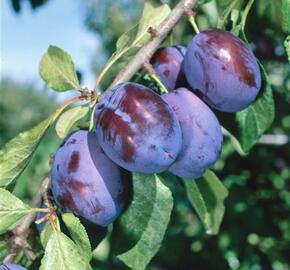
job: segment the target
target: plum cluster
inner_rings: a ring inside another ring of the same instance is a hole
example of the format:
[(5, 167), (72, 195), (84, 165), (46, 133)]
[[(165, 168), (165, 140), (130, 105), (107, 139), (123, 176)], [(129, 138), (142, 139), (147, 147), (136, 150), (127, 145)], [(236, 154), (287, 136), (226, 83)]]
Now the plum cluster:
[(204, 101), (211, 107), (224, 112), (237, 112), (242, 110), (251, 104), (256, 98), (261, 87), (261, 76), (259, 66), (254, 55), (244, 42), (229, 32), (219, 29), (210, 29), (196, 34), (186, 49), (180, 46), (162, 48), (157, 51), (157, 55), (154, 55), (151, 62), (156, 72), (160, 77), (164, 84), (170, 91), (181, 86), (189, 88), (195, 92)]
[(223, 138), (220, 124), (210, 107), (227, 112), (235, 112), (243, 109), (255, 100), (261, 85), (261, 77), (258, 64), (253, 54), (241, 40), (224, 30), (212, 29), (197, 34), (187, 48), (180, 46), (161, 48), (152, 57), (151, 64), (169, 91), (168, 93), (161, 95), (140, 84), (129, 82), (119, 84), (105, 92), (97, 103), (94, 114), (94, 131), (79, 130), (69, 135), (56, 152), (52, 168), (52, 191), (56, 202), (65, 211), (71, 212), (92, 222), (104, 227), (114, 221), (125, 207), (130, 188), (131, 172), (153, 174), (167, 170), (179, 177), (186, 179), (195, 179), (203, 175), (206, 169), (215, 163), (221, 150)]

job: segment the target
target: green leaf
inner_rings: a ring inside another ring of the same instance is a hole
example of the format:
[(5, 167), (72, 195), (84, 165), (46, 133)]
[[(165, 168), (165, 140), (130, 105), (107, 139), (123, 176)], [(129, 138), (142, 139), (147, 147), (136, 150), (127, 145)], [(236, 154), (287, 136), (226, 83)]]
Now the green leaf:
[[(117, 242), (122, 240), (134, 242), (131, 249), (117, 256), (123, 262), (132, 269), (137, 270), (143, 270), (160, 248), (165, 232), (167, 228), (173, 206), (173, 199), (170, 191), (162, 182), (158, 176), (154, 175), (150, 175), (134, 174), (133, 179), (133, 183), (134, 195), (132, 203), (121, 217), (118, 226), (114, 227), (114, 238)], [(113, 244), (119, 244), (113, 240)]]
[(213, 0), (198, 0), (197, 4), (200, 5), (206, 4), (207, 3)]
[(273, 98), (272, 89), (268, 78), (262, 65), (260, 65), (261, 69), (262, 81), (261, 96), (258, 97), (255, 102), (248, 107), (242, 111), (236, 114), (236, 119), (238, 124), (239, 130), (239, 140), (241, 144), (242, 148), (245, 153), (249, 152), (252, 147), (257, 143), (265, 131), (269, 128), (273, 121), (275, 116), (275, 106)]
[(77, 246), (80, 254), (89, 261), (91, 260), (92, 256), (92, 251), (89, 239), (86, 231), (84, 227), (81, 223), (79, 219), (72, 214), (71, 213), (67, 213), (62, 215), (62, 218), (68, 229), (71, 237)]
[(77, 106), (66, 111), (61, 115), (56, 123), (56, 132), (61, 139), (65, 138), (74, 124), (79, 120), (86, 116), (89, 110), (89, 108), (85, 106)]
[(14, 229), (12, 228), (16, 227), (18, 221), (33, 210), (32, 208), (25, 204), (19, 199), (6, 190), (1, 188), (0, 189), (0, 234), (2, 234), (9, 230)]
[(28, 164), (30, 160), (40, 141), (46, 132), (49, 127), (55, 120), (63, 110), (67, 106), (63, 106), (58, 109), (49, 117), (43, 121), (33, 128), (25, 132), (21, 133), (17, 136), (8, 142), (0, 151), (0, 186), (6, 186), (9, 184), (21, 174)]
[(290, 32), (290, 0), (282, 0), (282, 22), (283, 30), (286, 32)]
[(40, 75), (45, 82), (46, 82), (49, 87), (57, 91), (64, 91), (74, 89), (80, 89), (79, 83), (75, 69), (74, 64), (70, 55), (62, 49), (58, 47), (54, 46), (50, 46), (40, 61), (39, 70)]
[(45, 248), (53, 232), (53, 228), (50, 223), (51, 222), (46, 222), (46, 223), (42, 231), (41, 230), (40, 239), (41, 243), (44, 248)]
[(0, 241), (0, 261), (3, 261), (7, 254), (9, 249), (9, 242), (7, 241)]
[(53, 233), (45, 248), (45, 254), (41, 262), (40, 270), (49, 270), (53, 269), (68, 270), (85, 270), (90, 268), (87, 261), (78, 251), (77, 247), (72, 240), (68, 238), (65, 234), (57, 231), (53, 231)]
[[(143, 13), (141, 18), (138, 24), (123, 34), (118, 40), (116, 46), (116, 50), (107, 63), (102, 72), (101, 77), (110, 69), (110, 76), (109, 81), (123, 68), (138, 51), (140, 48), (150, 41), (151, 37), (148, 31), (150, 27), (155, 28), (169, 15), (170, 11), (170, 7), (167, 5), (160, 5), (156, 6), (146, 0), (144, 7)], [(118, 64), (114, 64), (117, 62), (118, 60)]]
[(288, 57), (288, 61), (290, 62), (290, 35), (285, 39), (284, 44)]
[(214, 173), (213, 171), (207, 170), (201, 179), (193, 180), (184, 180), (187, 196), (189, 200), (199, 216), (206, 230), (206, 234), (217, 234), (219, 231), (220, 225), (224, 215), (225, 210), (224, 201), (228, 195), (228, 191), (222, 183)]
[(244, 152), (240, 143), (235, 136), (231, 134), (228, 130), (223, 127), (222, 126), (222, 131), (225, 136), (229, 137), (230, 140), (232, 145), (239, 155), (244, 156), (246, 156), (246, 153)]

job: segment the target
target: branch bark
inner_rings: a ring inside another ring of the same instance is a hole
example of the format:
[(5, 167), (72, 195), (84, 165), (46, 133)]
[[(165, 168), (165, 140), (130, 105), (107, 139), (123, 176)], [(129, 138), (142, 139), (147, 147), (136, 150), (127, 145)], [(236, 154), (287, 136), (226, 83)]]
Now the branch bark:
[(194, 7), (197, 1), (198, 0), (181, 0), (171, 12), (165, 20), (159, 25), (158, 29), (154, 29), (154, 35), (151, 41), (142, 48), (139, 51), (134, 57), (126, 66), (115, 78), (113, 82), (109, 88), (110, 88), (122, 82), (129, 81), (132, 77), (143, 65), (145, 63), (149, 61), (153, 54), (158, 48), (161, 43), (172, 29), (182, 17), (186, 13)]
[[(16, 227), (13, 231), (13, 235), (9, 242), (10, 242), (8, 253), (3, 262), (4, 263), (13, 263), (15, 259), (18, 255), (21, 250), (23, 250), (25, 254), (29, 259), (34, 260), (36, 257), (30, 246), (27, 241), (27, 238), (29, 234), (29, 227), (34, 221), (37, 212), (32, 212), (24, 217), (20, 225)], [(42, 196), (46, 193), (50, 186), (50, 178), (46, 177), (42, 182), (39, 188), (32, 201), (31, 206), (33, 208), (39, 207), (42, 201)]]

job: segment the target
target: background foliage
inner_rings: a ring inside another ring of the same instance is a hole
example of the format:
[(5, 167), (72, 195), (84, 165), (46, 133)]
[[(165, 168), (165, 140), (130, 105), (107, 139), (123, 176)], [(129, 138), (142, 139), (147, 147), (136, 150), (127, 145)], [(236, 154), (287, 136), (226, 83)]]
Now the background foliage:
[[(161, 249), (151, 263), (148, 269), (218, 269), (231, 269), (254, 270), (264, 269), (285, 270), (290, 269), (289, 257), (290, 243), (290, 143), (281, 145), (260, 143), (254, 147), (248, 156), (240, 156), (235, 150), (229, 138), (225, 138), (222, 154), (214, 169), (229, 191), (229, 195), (226, 201), (226, 210), (219, 234), (215, 236), (206, 235), (205, 230), (185, 196), (184, 183), (168, 179), (166, 183), (174, 193), (174, 204), (169, 226), (162, 244)], [(273, 89), (276, 106), (276, 116), (273, 124), (267, 133), (289, 136), (290, 128), (290, 69), (283, 43), (289, 30), (289, 22), (283, 22), (282, 7), (285, 1), (277, 0), (256, 0), (248, 17), (246, 28), (246, 35), (255, 53), (266, 69)], [(33, 86), (20, 86), (6, 79), (0, 83), (0, 146), (23, 130), (32, 127), (51, 113), (56, 105), (44, 92), (33, 90)], [(100, 61), (93, 63), (92, 67), (98, 72), (114, 50), (117, 38), (134, 24), (142, 11), (143, 1), (136, 0), (122, 1), (111, 1), (87, 0), (83, 2), (88, 8), (87, 17), (84, 22), (90, 30), (102, 39), (102, 50), (95, 53), (102, 56)], [(54, 132), (46, 135), (43, 142), (34, 155), (32, 162), (16, 184), (14, 194), (28, 201), (34, 193), (40, 181), (49, 170), (48, 158), (50, 153), (54, 152), (59, 142)], [(210, 2), (199, 7), (197, 21), (201, 30), (214, 26), (219, 23), (218, 14), (222, 15), (233, 2), (235, 12), (229, 13), (231, 19), (226, 28), (235, 30), (235, 16), (240, 16), (239, 11), (245, 7), (245, 1), (215, 0), (217, 1), (198, 1), (200, 3)], [(113, 248), (109, 239), (111, 235), (110, 231), (93, 255), (94, 269), (127, 269), (113, 256)], [(173, 31), (164, 44), (187, 44), (193, 35), (193, 30), (187, 21), (183, 20)], [(20, 11), (20, 1), (13, 1), (15, 11)], [(47, 1), (30, 1), (34, 7), (45, 3)], [(230, 116), (222, 114), (218, 116), (226, 123)], [(6, 251), (0, 240), (0, 258)], [(30, 269), (38, 269), (39, 261), (35, 261)], [(167, 1), (172, 6), (179, 1)], [(100, 235), (102, 231), (97, 231), (93, 234)]]

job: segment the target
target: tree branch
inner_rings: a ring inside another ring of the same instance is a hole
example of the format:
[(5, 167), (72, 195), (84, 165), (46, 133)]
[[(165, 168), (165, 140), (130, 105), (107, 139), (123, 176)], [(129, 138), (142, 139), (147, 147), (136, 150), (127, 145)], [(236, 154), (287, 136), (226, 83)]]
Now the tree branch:
[[(30, 226), (34, 221), (35, 217), (37, 213), (36, 212), (32, 212), (28, 214), (28, 215), (24, 217), (20, 225), (16, 227), (13, 231), (13, 235), (9, 242), (10, 242), (8, 253), (3, 262), (4, 263), (13, 263), (15, 259), (18, 255), (21, 250), (23, 250), (25, 254), (29, 259), (34, 260), (36, 257), (30, 246), (27, 241), (27, 238), (29, 234), (28, 230)], [(32, 201), (31, 206), (32, 208), (36, 208), (40, 206), (42, 199), (43, 195), (46, 194), (50, 186), (50, 178), (46, 177), (42, 182)]]
[(161, 43), (167, 35), (171, 30), (188, 10), (193, 8), (198, 0), (181, 0), (175, 7), (168, 16), (158, 27), (159, 28), (154, 30), (154, 34), (151, 41), (142, 48), (139, 51), (134, 57), (126, 66), (115, 78), (113, 82), (109, 88), (110, 88), (122, 82), (129, 81), (132, 77), (143, 65), (145, 63), (149, 61), (153, 54), (158, 48)]

